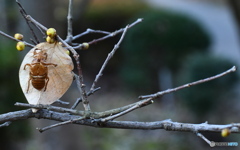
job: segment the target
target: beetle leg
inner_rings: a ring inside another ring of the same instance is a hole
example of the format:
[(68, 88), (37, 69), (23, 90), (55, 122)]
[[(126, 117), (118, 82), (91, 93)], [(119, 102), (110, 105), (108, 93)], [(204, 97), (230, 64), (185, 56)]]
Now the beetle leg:
[(25, 71), (26, 67), (26, 66), (30, 66), (31, 68), (31, 64), (25, 64), (24, 69)]
[(34, 56), (38, 53), (35, 51), (39, 50), (41, 50), (37, 48), (35, 49), (34, 50), (33, 54)]
[(48, 63), (40, 62), (42, 63), (42, 64), (47, 66), (48, 65), (53, 65), (55, 68), (57, 65), (58, 64)]
[(49, 81), (49, 77), (47, 75), (46, 77), (46, 81), (47, 79), (44, 90), (45, 92)]
[(29, 90), (30, 82), (31, 78), (29, 78), (28, 83), (27, 92), (26, 92), (27, 94)]

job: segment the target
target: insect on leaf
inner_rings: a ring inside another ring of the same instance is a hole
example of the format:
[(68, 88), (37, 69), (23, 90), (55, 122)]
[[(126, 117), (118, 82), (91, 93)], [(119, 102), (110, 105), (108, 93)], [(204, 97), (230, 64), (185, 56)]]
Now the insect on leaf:
[[(21, 87), (24, 94), (29, 104), (51, 104), (60, 98), (67, 91), (71, 84), (73, 80), (73, 72), (72, 74), (73, 67), (73, 63), (71, 57), (67, 54), (65, 49), (59, 44), (50, 44), (45, 42), (37, 45), (27, 53), (22, 62), (19, 72), (19, 78)], [(33, 113), (37, 111), (36, 109), (33, 109)]]

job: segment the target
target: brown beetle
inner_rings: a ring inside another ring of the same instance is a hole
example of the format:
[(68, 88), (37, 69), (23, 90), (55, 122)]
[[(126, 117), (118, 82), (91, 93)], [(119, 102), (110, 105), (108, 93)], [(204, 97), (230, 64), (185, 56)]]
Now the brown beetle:
[[(27, 65), (28, 66), (30, 67), (30, 74), (29, 72), (30, 77), (28, 81), (28, 85), (27, 92), (28, 93), (30, 82), (30, 80), (33, 81), (31, 82), (33, 87), (38, 90), (42, 90), (44, 87), (44, 91), (46, 91), (47, 85), (49, 81), (48, 72), (48, 66), (53, 65), (55, 67), (58, 65), (56, 64), (50, 63), (46, 63), (47, 57), (47, 53), (42, 50), (39, 49), (35, 49), (33, 55), (34, 58), (31, 64), (25, 64), (24, 69), (25, 70)], [(38, 50), (38, 53), (37, 51)]]

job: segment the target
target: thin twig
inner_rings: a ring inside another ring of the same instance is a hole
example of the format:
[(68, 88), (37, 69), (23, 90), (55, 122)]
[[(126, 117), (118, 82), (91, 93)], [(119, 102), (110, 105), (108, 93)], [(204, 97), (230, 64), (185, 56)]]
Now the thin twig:
[(40, 43), (37, 37), (30, 24), (29, 23), (28, 19), (26, 18), (27, 14), (25, 10), (22, 5), (17, 1), (19, 0), (16, 0), (17, 5), (18, 4), (20, 11), (20, 12), (25, 20), (33, 36), (36, 41), (37, 42), (34, 41), (33, 43)]
[(53, 103), (55, 104), (68, 105), (71, 103), (65, 101), (59, 100), (57, 100)]
[(129, 109), (135, 106), (139, 105), (139, 106), (144, 103), (146, 104), (147, 103), (143, 100), (141, 101), (133, 104), (127, 105), (122, 107), (109, 110), (102, 112), (89, 112), (80, 111), (73, 109), (71, 109), (60, 107), (49, 105), (44, 105), (40, 104), (36, 105), (29, 104), (16, 102), (14, 105), (17, 106), (29, 108), (44, 109), (45, 109), (58, 112), (64, 113), (68, 113), (74, 115), (84, 116), (85, 115), (89, 117), (89, 118), (98, 119), (103, 118), (117, 114)]
[(119, 47), (124, 38), (128, 28), (130, 27), (127, 25), (124, 30), (120, 39), (117, 44), (116, 43), (113, 49), (108, 55), (101, 68), (98, 74), (97, 74), (95, 79), (91, 87), (90, 91), (93, 91), (95, 88), (95, 86), (98, 81), (103, 74), (103, 72), (108, 63), (115, 53)]
[(61, 107), (54, 106), (48, 105), (40, 105), (42, 104), (35, 105), (23, 103), (16, 102), (14, 105), (17, 106), (30, 108), (45, 109), (46, 109), (59, 112), (65, 113), (69, 113), (75, 115), (83, 116), (85, 114), (84, 111), (81, 111), (70, 109), (65, 108)]
[[(107, 35), (98, 39), (95, 39), (89, 42), (87, 42), (89, 45), (94, 44), (100, 41), (102, 41), (109, 38), (116, 36), (118, 34), (123, 32), (125, 28), (122, 28), (114, 32), (110, 32), (99, 30), (88, 29), (84, 32), (80, 34), (73, 37), (73, 41), (74, 40), (88, 34), (92, 33), (96, 33), (107, 34)], [(128, 28), (130, 28), (141, 22), (142, 22), (142, 20), (144, 19), (140, 18), (138, 19), (134, 22), (131, 24), (130, 24)], [(74, 47), (72, 48), (80, 50), (83, 48), (82, 44), (80, 44)]]
[[(78, 98), (74, 104), (71, 108), (71, 109), (75, 109), (78, 105), (81, 101), (82, 103), (82, 98)], [(93, 94), (97, 91), (101, 89), (101, 87), (99, 87), (93, 90), (94, 91), (89, 91), (87, 94), (87, 96), (89, 96)]]
[(76, 122), (77, 121), (79, 121), (85, 119), (85, 117), (82, 117), (78, 118), (66, 121), (55, 124), (42, 128), (38, 128), (36, 129), (40, 131), (38, 132), (42, 132), (41, 133), (52, 128), (64, 125)]
[(26, 43), (24, 44), (29, 47), (33, 47), (35, 46), (31, 44), (26, 42), (27, 41), (22, 41), (15, 38), (1, 31), (0, 30), (0, 34), (6, 37), (16, 41), (19, 42), (21, 42), (19, 41)]
[(45, 32), (47, 29), (47, 28), (33, 18), (29, 15), (28, 16), (27, 14), (26, 19), (31, 22), (36, 26), (39, 28), (44, 30)]
[(73, 109), (71, 109), (60, 107), (49, 105), (44, 105), (40, 104), (36, 105), (29, 104), (16, 102), (15, 105), (16, 106), (31, 108), (41, 109), (45, 109), (58, 112), (65, 113), (69, 113), (73, 115), (76, 115), (83, 116), (87, 114), (88, 117), (90, 118), (97, 119), (104, 118), (110, 116), (116, 115), (120, 113), (125, 114), (129, 112), (134, 110), (134, 109), (143, 107), (153, 103), (153, 102), (150, 97), (150, 99), (142, 100), (138, 102), (121, 107), (113, 109), (108, 110), (103, 112), (88, 112), (80, 111)]
[(203, 135), (202, 134), (197, 132), (196, 135), (202, 139), (212, 147), (216, 146), (213, 144), (215, 143), (209, 140)]
[(67, 18), (68, 24), (67, 33), (67, 37), (65, 41), (71, 45), (73, 38), (73, 36), (72, 31), (73, 33), (72, 28), (72, 18), (73, 20), (72, 15), (72, 7), (73, 5), (72, 0), (69, 0), (68, 14)]
[(3, 127), (9, 126), (11, 123), (11, 121), (8, 121), (0, 125), (0, 128)]
[(74, 40), (75, 40), (85, 35), (93, 33), (108, 34), (107, 35), (112, 33), (110, 32), (99, 30), (95, 30), (88, 28), (86, 31), (80, 34), (74, 36), (73, 39)]
[(104, 122), (115, 119), (128, 113), (138, 108), (148, 105), (153, 103), (153, 101), (151, 101), (150, 99), (145, 101), (140, 102), (133, 106), (128, 109), (125, 110), (121, 112), (111, 116), (105, 117), (107, 118), (100, 119), (101, 122)]
[(199, 84), (213, 80), (219, 78), (228, 74), (232, 72), (235, 72), (236, 71), (236, 67), (234, 65), (233, 67), (226, 71), (222, 73), (218, 74), (214, 76), (203, 79), (190, 83), (184, 85), (171, 89), (166, 90), (164, 91), (158, 92), (154, 94), (147, 95), (141, 96), (139, 96), (139, 99), (153, 98), (157, 98), (165, 94), (166, 94), (180, 90), (186, 88)]
[[(89, 45), (96, 43), (100, 41), (102, 41), (109, 38), (113, 37), (118, 34), (122, 32), (124, 32), (125, 28), (123, 28), (118, 30), (114, 32), (112, 32), (112, 33), (105, 36), (101, 38), (92, 40), (93, 41), (88, 42)], [(141, 18), (137, 19), (136, 21), (131, 24), (130, 24), (128, 28), (130, 28), (143, 21), (143, 19)]]

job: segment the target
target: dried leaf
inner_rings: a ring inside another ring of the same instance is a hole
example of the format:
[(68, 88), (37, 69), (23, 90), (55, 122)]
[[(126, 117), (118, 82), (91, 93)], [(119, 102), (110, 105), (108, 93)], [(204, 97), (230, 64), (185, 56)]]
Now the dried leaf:
[[(51, 104), (60, 98), (67, 91), (71, 84), (73, 80), (73, 72), (72, 74), (73, 67), (73, 63), (71, 57), (67, 54), (66, 53), (66, 49), (65, 49), (59, 44), (58, 44), (41, 43), (37, 45), (27, 53), (21, 64), (19, 72), (19, 78), (21, 87), (24, 94), (29, 104)], [(34, 55), (34, 51), (36, 48), (41, 50), (47, 53), (47, 58), (46, 63), (50, 63), (57, 64), (57, 66), (56, 67), (52, 65), (47, 66), (49, 80), (45, 90), (44, 92), (44, 88), (40, 90), (35, 89), (32, 84), (32, 80), (29, 81), (30, 77), (30, 67), (26, 67), (25, 66), (27, 64), (31, 64), (34, 58), (33, 55)], [(30, 84), (29, 89), (28, 88), (28, 84)], [(38, 110), (32, 110), (35, 112)]]

